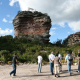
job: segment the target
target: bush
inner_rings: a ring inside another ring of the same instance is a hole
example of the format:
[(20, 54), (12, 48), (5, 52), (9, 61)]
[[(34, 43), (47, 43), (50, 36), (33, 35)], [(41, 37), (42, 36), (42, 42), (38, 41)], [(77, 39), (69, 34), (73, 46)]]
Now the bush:
[(11, 65), (12, 63), (12, 61), (8, 61), (8, 65)]
[(9, 56), (9, 51), (5, 50), (1, 50), (0, 53), (1, 57), (3, 57), (3, 60), (5, 64), (8, 60)]

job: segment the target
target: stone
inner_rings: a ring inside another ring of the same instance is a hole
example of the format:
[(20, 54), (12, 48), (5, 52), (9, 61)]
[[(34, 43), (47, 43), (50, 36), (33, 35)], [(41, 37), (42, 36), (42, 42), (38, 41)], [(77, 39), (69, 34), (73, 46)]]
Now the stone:
[(51, 27), (51, 21), (50, 17), (46, 14), (40, 13), (42, 12), (34, 11), (35, 12), (27, 11), (20, 11), (22, 12), (19, 11), (17, 15), (15, 17), (13, 21), (13, 23), (15, 34), (14, 32), (15, 37), (18, 37), (19, 38), (24, 36), (26, 39), (30, 39), (32, 42), (32, 40), (36, 40), (44, 43), (45, 42), (49, 42), (49, 38), (50, 36), (49, 31)]
[(80, 43), (80, 32), (76, 32), (76, 33), (69, 35), (66, 40), (67, 42), (67, 46), (72, 46), (77, 43)]

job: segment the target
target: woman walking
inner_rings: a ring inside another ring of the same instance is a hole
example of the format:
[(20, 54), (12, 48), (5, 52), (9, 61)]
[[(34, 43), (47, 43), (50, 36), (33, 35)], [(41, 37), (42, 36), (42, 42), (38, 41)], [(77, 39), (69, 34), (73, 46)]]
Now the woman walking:
[(54, 65), (55, 73), (55, 77), (60, 77), (60, 72), (59, 74), (60, 69), (59, 71), (60, 63), (62, 66), (60, 58), (58, 57), (58, 53), (57, 53), (55, 58), (54, 59)]

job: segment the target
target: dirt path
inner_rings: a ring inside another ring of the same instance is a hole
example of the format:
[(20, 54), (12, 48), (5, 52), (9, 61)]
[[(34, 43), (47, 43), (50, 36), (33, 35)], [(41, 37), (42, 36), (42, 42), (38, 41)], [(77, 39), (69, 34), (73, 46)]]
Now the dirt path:
[(57, 78), (53, 76), (55, 75), (51, 75), (50, 71), (50, 67), (51, 66), (47, 65), (42, 66), (42, 73), (38, 73), (37, 70), (38, 65), (34, 64), (23, 64), (25, 65), (21, 65), (17, 66), (17, 76), (13, 77), (13, 75), (11, 75), (10, 77), (9, 72), (12, 71), (12, 66), (11, 65), (7, 65), (1, 66), (0, 64), (0, 80), (80, 80), (80, 73), (76, 72), (77, 70), (77, 66), (72, 66), (72, 76), (69, 76), (69, 74), (67, 70), (67, 65), (63, 65), (62, 69), (63, 67), (63, 70), (60, 74), (61, 77)]

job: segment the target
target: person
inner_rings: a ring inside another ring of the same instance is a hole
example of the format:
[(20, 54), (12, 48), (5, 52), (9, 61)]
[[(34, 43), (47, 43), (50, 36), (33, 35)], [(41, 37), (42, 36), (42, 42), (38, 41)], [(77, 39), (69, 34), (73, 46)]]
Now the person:
[[(60, 53), (59, 52), (58, 50), (58, 54), (57, 52), (59, 59), (60, 57), (60, 61), (62, 61), (62, 57)], [(62, 70), (62, 64), (60, 64), (59, 69), (61, 72)]]
[(15, 56), (14, 54), (12, 62), (13, 69), (10, 73), (10, 77), (11, 75), (12, 73), (14, 77), (15, 75), (16, 77), (16, 65), (18, 61), (17, 60), (17, 54), (15, 52)]
[(54, 59), (55, 57), (54, 52), (50, 52), (52, 53), (49, 55), (49, 60), (50, 66), (50, 70), (53, 76), (54, 72), (53, 74), (54, 64)]
[(58, 53), (57, 53), (54, 59), (54, 67), (55, 73), (55, 77), (60, 77), (60, 73), (59, 75), (60, 70), (59, 69), (61, 64), (62, 66), (60, 58), (58, 57)]
[(73, 58), (72, 53), (71, 51), (68, 51), (66, 57), (65, 56), (65, 61), (67, 61), (68, 73), (69, 71), (70, 77), (71, 75), (71, 66), (73, 62)]
[(42, 61), (43, 59), (40, 53), (38, 57), (37, 56), (38, 60), (38, 72), (41, 73), (42, 65)]
[(78, 56), (79, 60), (78, 67), (78, 72), (80, 72), (80, 50), (78, 50)]

